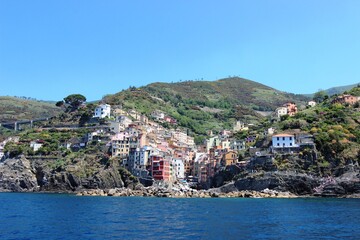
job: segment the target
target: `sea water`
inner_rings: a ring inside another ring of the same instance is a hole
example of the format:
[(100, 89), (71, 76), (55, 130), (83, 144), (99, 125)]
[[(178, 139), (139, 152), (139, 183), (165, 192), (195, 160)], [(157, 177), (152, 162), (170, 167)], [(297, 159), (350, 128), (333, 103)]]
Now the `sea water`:
[(127, 197), (81, 197), (64, 194), (42, 194), (0, 193), (0, 239), (137, 239), (360, 239), (360, 199), (329, 199), (311, 198), (289, 199), (250, 199), (238, 198), (186, 199)]

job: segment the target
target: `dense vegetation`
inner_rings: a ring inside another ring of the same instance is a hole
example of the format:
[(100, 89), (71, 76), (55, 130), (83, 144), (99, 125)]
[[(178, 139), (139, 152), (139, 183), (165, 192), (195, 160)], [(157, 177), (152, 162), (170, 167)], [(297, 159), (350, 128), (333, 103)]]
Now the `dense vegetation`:
[(110, 96), (106, 96), (103, 100), (112, 105), (121, 105), (126, 109), (135, 109), (145, 114), (150, 115), (153, 110), (162, 110), (177, 120), (179, 126), (191, 129), (194, 133), (204, 135), (209, 130), (216, 132), (222, 129), (231, 129), (232, 124), (238, 119), (248, 123), (259, 123), (261, 116), (254, 111), (272, 111), (286, 102), (295, 102), (301, 105), (305, 105), (306, 97), (281, 92), (258, 83), (245, 79), (234, 77), (213, 82), (201, 81), (190, 81), (175, 83), (154, 83), (144, 87), (139, 88), (131, 87), (129, 89)]
[[(313, 108), (309, 108), (300, 112), (296, 115), (294, 117), (288, 118), (278, 124), (279, 128), (285, 131), (297, 129), (313, 134), (314, 136), (317, 149), (320, 153), (320, 159), (318, 159), (318, 164), (326, 170), (337, 169), (356, 162), (360, 160), (360, 111), (359, 104), (357, 103), (353, 105), (347, 104), (333, 103), (333, 100), (337, 95), (327, 99)], [(357, 96), (360, 96), (360, 88), (356, 87), (347, 93)]]

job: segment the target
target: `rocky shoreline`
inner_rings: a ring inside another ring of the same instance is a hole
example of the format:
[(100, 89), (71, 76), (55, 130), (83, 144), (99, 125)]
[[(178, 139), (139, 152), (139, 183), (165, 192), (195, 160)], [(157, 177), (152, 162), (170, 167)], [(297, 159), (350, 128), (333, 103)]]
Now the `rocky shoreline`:
[(207, 190), (196, 190), (183, 183), (177, 183), (155, 182), (151, 187), (146, 187), (139, 183), (138, 180), (125, 171), (115, 167), (99, 169), (94, 175), (86, 178), (80, 178), (70, 172), (66, 171), (55, 172), (47, 169), (46, 162), (40, 161), (30, 161), (23, 157), (15, 159), (10, 159), (0, 163), (0, 192), (32, 192), (55, 193), (66, 193), (75, 194), (79, 196), (120, 196), (162, 197), (177, 198), (281, 198), (314, 197), (355, 198), (360, 198), (360, 174), (358, 169), (349, 169), (337, 177), (324, 177), (314, 176), (307, 174), (287, 171), (250, 173), (245, 175), (233, 182), (229, 182), (217, 188), (211, 188)]
[(280, 192), (272, 190), (266, 189), (260, 192), (256, 191), (243, 191), (224, 193), (211, 190), (201, 190), (177, 191), (157, 190), (153, 188), (147, 188), (143, 190), (133, 190), (126, 188), (116, 188), (112, 189), (102, 190), (103, 189), (84, 190), (75, 194), (78, 196), (101, 196), (124, 197), (152, 197), (175, 198), (296, 198), (299, 197), (289, 192)]

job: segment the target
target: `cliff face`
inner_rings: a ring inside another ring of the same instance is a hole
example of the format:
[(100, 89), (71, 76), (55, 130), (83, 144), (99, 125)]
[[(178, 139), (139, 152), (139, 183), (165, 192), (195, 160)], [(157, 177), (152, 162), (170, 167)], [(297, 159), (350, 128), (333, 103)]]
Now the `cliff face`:
[(83, 189), (105, 189), (126, 187), (133, 188), (138, 184), (137, 178), (134, 178), (124, 170), (118, 167), (106, 167), (100, 168), (93, 175), (81, 178), (70, 172), (64, 171), (55, 171), (51, 170), (47, 167), (47, 163), (39, 160), (34, 161), (27, 159), (24, 157), (20, 157), (15, 159), (8, 159), (4, 162), (0, 163), (0, 191), (27, 192), (35, 192), (39, 191), (52, 192), (71, 192)]
[(17, 159), (10, 159), (0, 164), (0, 190), (5, 191), (21, 192), (28, 191), (34, 191), (38, 190), (38, 184), (37, 180), (36, 175), (31, 167), (30, 163), (27, 159), (23, 158)]
[(288, 173), (284, 172), (272, 173), (268, 172), (260, 175), (255, 174), (239, 180), (234, 183), (238, 190), (254, 190), (259, 191), (267, 188), (270, 189), (274, 189), (280, 191), (288, 191), (298, 195), (313, 194), (314, 190), (313, 189), (320, 185), (320, 180), (321, 179), (304, 174)]
[(309, 175), (301, 173), (291, 172), (268, 172), (261, 174), (251, 174), (244, 178), (238, 180), (233, 183), (229, 184), (230, 186), (222, 187), (223, 191), (234, 188), (240, 191), (245, 190), (250, 190), (261, 191), (265, 189), (271, 189), (282, 192), (289, 192), (298, 195), (310, 195), (326, 197), (340, 197), (349, 195), (360, 194), (360, 172), (356, 169), (350, 169), (349, 171), (339, 177), (333, 178), (328, 177), (324, 178)]
[[(134, 190), (142, 189), (137, 179), (124, 169), (117, 166), (107, 167), (103, 166), (90, 176), (84, 177), (80, 177), (73, 173), (64, 170), (60, 171), (49, 170), (45, 161), (37, 160), (30, 160), (23, 157), (13, 159), (8, 159), (4, 162), (0, 163), (0, 191), (25, 192), (74, 192), (85, 191), (88, 189), (99, 189), (104, 190), (118, 188), (125, 188)], [(322, 178), (301, 173), (291, 172), (267, 172), (250, 174), (236, 181), (227, 184), (214, 190), (221, 193), (226, 193), (246, 191), (263, 191), (268, 189), (281, 192), (287, 192), (301, 196), (306, 195), (329, 197), (360, 196), (360, 174), (358, 169), (348, 169), (345, 173), (338, 177), (334, 178)]]

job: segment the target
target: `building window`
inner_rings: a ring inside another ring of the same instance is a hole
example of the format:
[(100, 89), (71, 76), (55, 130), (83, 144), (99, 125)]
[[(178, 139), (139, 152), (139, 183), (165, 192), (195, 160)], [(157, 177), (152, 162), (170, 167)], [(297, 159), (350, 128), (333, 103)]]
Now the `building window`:
[(292, 143), (290, 143), (290, 146), (292, 146)]
[(279, 140), (279, 137), (277, 137), (277, 140)]
[(289, 137), (289, 140), (292, 140), (292, 137)]
[(284, 140), (285, 140), (285, 137), (281, 138)]
[(278, 144), (277, 142), (277, 146), (280, 146), (279, 142)]

